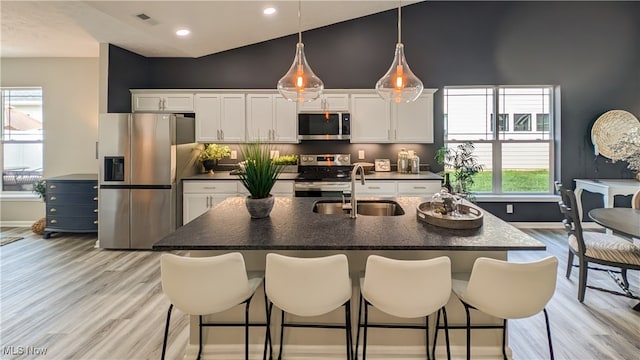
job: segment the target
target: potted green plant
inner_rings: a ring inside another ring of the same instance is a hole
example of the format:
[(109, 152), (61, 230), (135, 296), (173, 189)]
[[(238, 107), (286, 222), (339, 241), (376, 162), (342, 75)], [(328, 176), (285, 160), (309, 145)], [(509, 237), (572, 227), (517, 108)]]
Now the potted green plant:
[(284, 165), (278, 164), (270, 158), (272, 146), (268, 144), (256, 142), (241, 145), (241, 153), (245, 161), (243, 169), (238, 175), (241, 182), (250, 194), (246, 199), (245, 204), (252, 218), (263, 218), (269, 216), (274, 204), (274, 198), (271, 194), (272, 189), (283, 169)]
[(472, 142), (465, 142), (458, 145), (454, 148), (443, 147), (437, 150), (435, 158), (438, 163), (445, 166), (444, 172), (450, 169), (454, 177), (453, 184), (453, 188), (454, 192), (467, 198), (471, 198), (471, 189), (474, 182), (474, 175), (483, 170), (483, 165), (479, 164), (477, 156), (473, 154), (475, 147)]
[(229, 157), (231, 152), (229, 146), (224, 145), (224, 146), (216, 144), (205, 144), (203, 149), (200, 150), (199, 158), (205, 170), (212, 174), (215, 166), (217, 166), (219, 160), (226, 157)]
[(282, 172), (287, 173), (298, 173), (298, 155), (292, 154), (290, 155), (286, 155), (278, 156), (272, 160), (278, 165), (283, 165), (283, 169)]
[[(39, 198), (45, 200), (46, 198), (46, 180), (42, 179), (33, 184), (33, 190), (32, 188), (33, 193), (37, 194)], [(39, 235), (43, 235), (45, 231), (46, 222), (46, 218), (42, 217), (36, 221), (32, 224), (31, 228), (34, 233)]]

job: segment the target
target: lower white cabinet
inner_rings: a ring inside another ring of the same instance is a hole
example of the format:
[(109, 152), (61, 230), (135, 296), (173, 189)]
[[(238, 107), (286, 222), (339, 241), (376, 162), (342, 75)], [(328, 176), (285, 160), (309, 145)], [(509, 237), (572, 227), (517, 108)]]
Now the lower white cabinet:
[[(249, 193), (240, 181), (230, 180), (185, 180), (183, 184), (183, 225), (193, 220), (229, 197), (242, 196), (247, 196)], [(272, 195), (280, 197), (293, 197), (294, 193), (293, 180), (278, 180), (272, 189)]]
[(432, 196), (440, 191), (441, 187), (441, 182), (438, 180), (429, 180), (427, 181), (421, 181), (417, 182), (409, 181), (398, 181), (398, 186), (397, 190), (398, 196)]
[(380, 196), (382, 197), (409, 196), (430, 197), (441, 190), (441, 180), (435, 180), (408, 181), (404, 180), (394, 181), (376, 180), (367, 180), (364, 186), (357, 182), (356, 185), (356, 196)]
[(183, 186), (183, 224), (186, 224), (229, 197), (238, 195), (238, 181), (195, 181), (184, 181)]
[(396, 196), (397, 191), (396, 188), (396, 181), (366, 181), (365, 185), (362, 185), (360, 182), (356, 182), (356, 196), (390, 196), (388, 197)]

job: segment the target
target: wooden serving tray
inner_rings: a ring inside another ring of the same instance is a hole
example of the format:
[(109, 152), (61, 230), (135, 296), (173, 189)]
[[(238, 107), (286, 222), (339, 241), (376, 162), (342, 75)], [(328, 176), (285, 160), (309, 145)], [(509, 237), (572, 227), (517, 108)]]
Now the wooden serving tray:
[(483, 211), (475, 206), (462, 204), (458, 206), (461, 208), (462, 214), (454, 216), (450, 215), (444, 215), (431, 211), (431, 202), (423, 202), (417, 206), (417, 220), (436, 226), (453, 229), (472, 229), (480, 227), (483, 225)]

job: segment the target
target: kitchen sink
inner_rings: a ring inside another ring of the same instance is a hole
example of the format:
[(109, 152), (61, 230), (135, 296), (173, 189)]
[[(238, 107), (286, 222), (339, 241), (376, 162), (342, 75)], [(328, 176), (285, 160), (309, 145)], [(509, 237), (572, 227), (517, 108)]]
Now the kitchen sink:
[[(395, 216), (404, 215), (404, 211), (400, 205), (396, 202), (391, 200), (358, 200), (357, 207), (357, 214), (367, 216)], [(324, 214), (349, 214), (351, 210), (343, 209), (342, 201), (338, 200), (321, 200), (314, 203), (313, 212)]]

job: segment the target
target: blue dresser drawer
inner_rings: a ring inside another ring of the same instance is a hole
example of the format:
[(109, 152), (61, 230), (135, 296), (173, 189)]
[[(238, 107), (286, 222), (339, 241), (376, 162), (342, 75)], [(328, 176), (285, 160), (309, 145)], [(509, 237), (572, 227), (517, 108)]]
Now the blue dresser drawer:
[(46, 224), (44, 238), (49, 238), (53, 232), (98, 232), (98, 188), (97, 175), (85, 174), (76, 174), (46, 179)]

